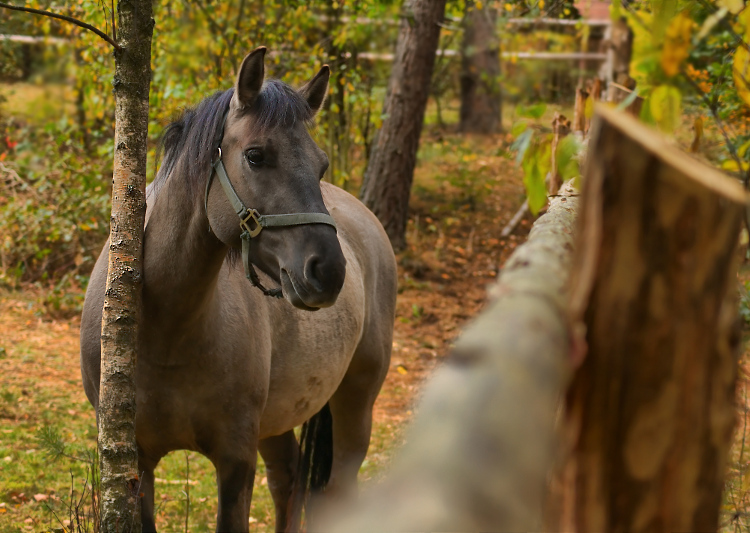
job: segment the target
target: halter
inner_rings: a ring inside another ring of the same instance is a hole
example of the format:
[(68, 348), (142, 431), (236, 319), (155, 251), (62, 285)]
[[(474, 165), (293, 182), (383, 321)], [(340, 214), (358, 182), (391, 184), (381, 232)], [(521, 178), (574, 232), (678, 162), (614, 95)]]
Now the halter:
[[(223, 139), (225, 126), (229, 110), (228, 108), (224, 115), (219, 137), (217, 144), (218, 158), (212, 163), (212, 169), (206, 184), (204, 203), (206, 215), (208, 220), (208, 195), (215, 175), (217, 175), (222, 188), (240, 220), (239, 225), (242, 230), (241, 238), (242, 242), (242, 261), (244, 266), (246, 278), (265, 295), (277, 298), (282, 298), (282, 288), (267, 289), (261, 283), (250, 258), (250, 240), (259, 235), (263, 228), (283, 227), (310, 224), (327, 224), (336, 229), (335, 221), (330, 215), (323, 213), (300, 213), (265, 215), (261, 215), (258, 210), (246, 206), (242, 201), (233, 186), (228, 176), (222, 157), (221, 143)], [(209, 232), (211, 230), (209, 219)]]

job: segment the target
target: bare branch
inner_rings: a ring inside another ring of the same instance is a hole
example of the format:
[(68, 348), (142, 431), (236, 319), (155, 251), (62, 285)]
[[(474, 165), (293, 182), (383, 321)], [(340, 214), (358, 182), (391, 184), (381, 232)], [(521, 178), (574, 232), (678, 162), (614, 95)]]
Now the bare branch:
[(83, 22), (75, 18), (47, 11), (30, 8), (3, 3), (0, 2), (0, 8), (5, 8), (11, 10), (20, 11), (44, 16), (69, 22), (82, 28), (89, 30), (113, 46), (117, 50), (121, 50), (121, 46), (107, 34), (99, 29), (89, 24)]
[[(685, 72), (681, 71), (682, 76), (691, 86), (700, 97), (711, 113), (718, 127), (724, 138), (726, 146), (732, 158), (738, 166), (738, 172), (742, 175), (742, 163), (736, 148), (734, 144), (731, 140), (724, 124), (719, 116), (716, 108), (710, 100), (705, 95), (701, 89), (693, 79)], [(747, 190), (750, 185), (748, 181), (748, 176), (742, 176), (743, 183)]]

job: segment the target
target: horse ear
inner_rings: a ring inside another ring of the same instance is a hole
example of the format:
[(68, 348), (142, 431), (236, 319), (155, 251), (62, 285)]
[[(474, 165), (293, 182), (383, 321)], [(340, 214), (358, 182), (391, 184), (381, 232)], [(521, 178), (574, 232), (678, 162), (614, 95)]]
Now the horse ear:
[(237, 78), (233, 100), (236, 106), (240, 108), (250, 106), (261, 90), (264, 79), (264, 58), (267, 48), (265, 47), (259, 47), (247, 55), (241, 64)]
[(325, 100), (328, 92), (328, 84), (330, 73), (330, 69), (328, 65), (324, 65), (316, 75), (305, 85), (299, 91), (300, 95), (306, 99), (313, 113), (317, 113)]

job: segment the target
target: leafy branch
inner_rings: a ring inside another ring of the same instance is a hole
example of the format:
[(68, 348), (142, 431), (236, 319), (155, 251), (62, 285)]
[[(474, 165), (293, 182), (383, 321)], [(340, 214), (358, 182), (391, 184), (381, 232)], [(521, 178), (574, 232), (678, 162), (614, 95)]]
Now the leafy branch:
[(101, 38), (113, 46), (116, 50), (120, 51), (122, 48), (114, 39), (99, 29), (76, 18), (47, 11), (21, 6), (17, 6), (0, 2), (0, 8), (30, 13), (44, 16), (65, 21), (90, 31), (94, 33)]

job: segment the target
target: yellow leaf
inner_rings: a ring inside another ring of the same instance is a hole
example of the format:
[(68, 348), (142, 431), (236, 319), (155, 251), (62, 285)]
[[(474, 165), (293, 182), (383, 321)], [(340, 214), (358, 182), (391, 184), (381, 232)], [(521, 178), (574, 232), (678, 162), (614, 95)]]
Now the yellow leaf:
[(610, 12), (610, 17), (613, 23), (619, 22), (621, 15), (621, 0), (613, 0), (609, 8)]
[(739, 46), (735, 52), (733, 62), (733, 76), (738, 95), (744, 101), (746, 105), (750, 106), (750, 52), (742, 46)]
[(681, 93), (676, 87), (668, 85), (661, 85), (653, 90), (649, 99), (649, 106), (651, 114), (660, 130), (669, 134), (673, 134), (677, 128), (679, 124), (681, 112)]
[(703, 130), (703, 120), (700, 116), (694, 119), (694, 138), (690, 148), (690, 152), (695, 153), (699, 151)]
[(665, 37), (660, 60), (662, 68), (667, 76), (671, 77), (676, 75), (679, 71), (681, 64), (688, 55), (692, 31), (695, 24), (686, 12), (682, 12), (672, 20), (666, 30)]
[(408, 372), (405, 366), (401, 364), (397, 365), (396, 369), (399, 374), (406, 375)]
[(590, 96), (586, 98), (584, 106), (584, 112), (585, 118), (590, 119), (592, 118), (594, 111), (594, 105), (593, 100)]
[(475, 6), (477, 10), (481, 10), (483, 8), (483, 4), (482, 4), (481, 0), (477, 0), (475, 4)]
[[(731, 172), (736, 172), (740, 170), (740, 168), (735, 160), (729, 159), (722, 162), (721, 167), (724, 170)], [(746, 170), (746, 166), (743, 162), (743, 170)]]

